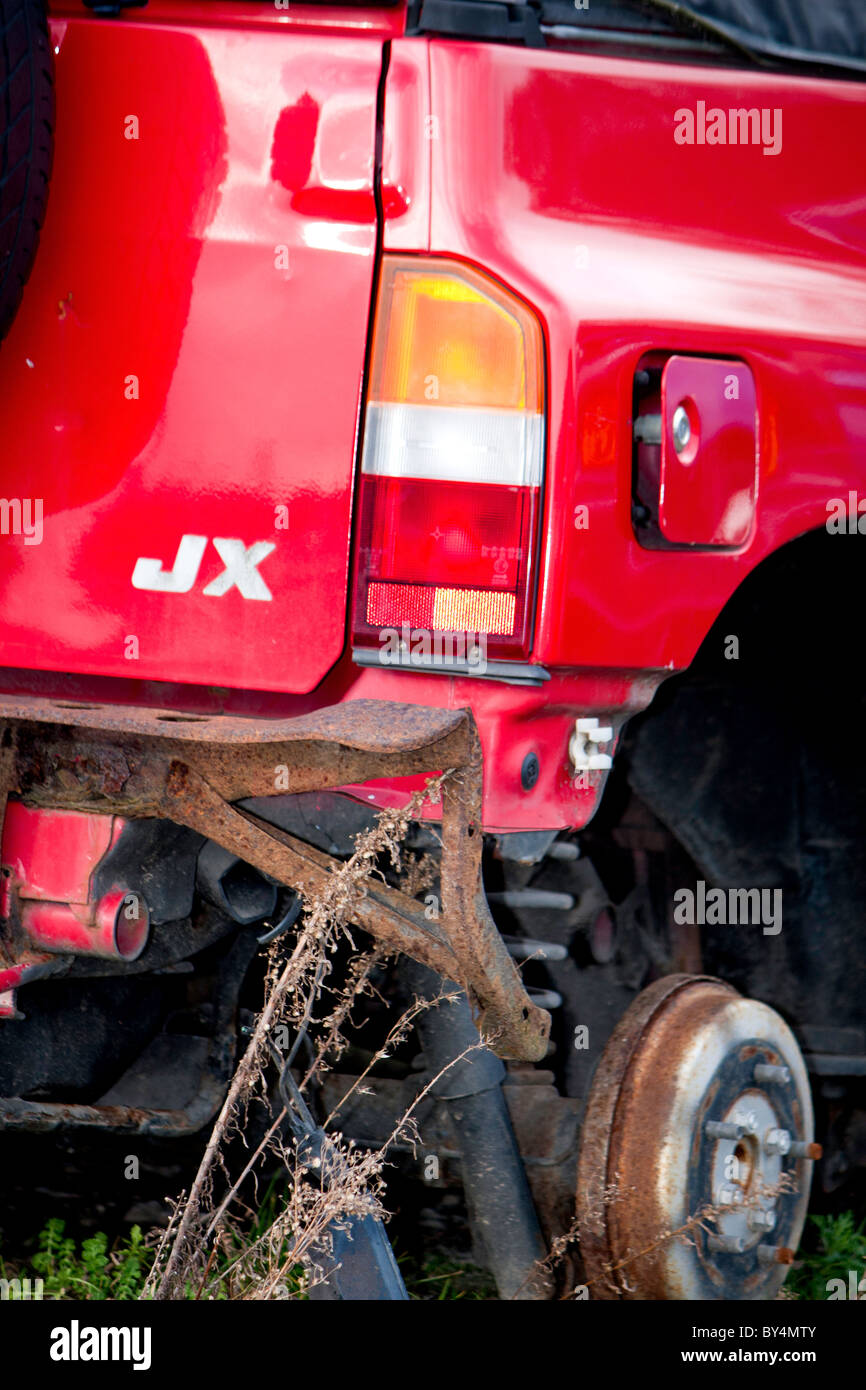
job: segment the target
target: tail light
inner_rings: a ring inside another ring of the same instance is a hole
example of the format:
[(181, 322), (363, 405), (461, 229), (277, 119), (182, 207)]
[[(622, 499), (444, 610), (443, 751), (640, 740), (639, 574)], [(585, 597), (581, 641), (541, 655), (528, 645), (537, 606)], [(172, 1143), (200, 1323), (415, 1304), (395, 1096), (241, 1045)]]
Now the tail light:
[[(465, 651), (482, 651), (491, 658), (525, 662), (531, 648), (535, 555), (544, 465), (544, 379), (542, 330), (536, 316), (524, 303), (473, 269), (446, 260), (386, 257), (382, 268), (366, 411), (359, 506), (353, 634), (356, 659), (393, 660), (385, 648), (395, 633), (402, 634), (401, 660), (437, 653), (418, 638), (462, 637)], [(451, 649), (460, 665), (460, 642)]]

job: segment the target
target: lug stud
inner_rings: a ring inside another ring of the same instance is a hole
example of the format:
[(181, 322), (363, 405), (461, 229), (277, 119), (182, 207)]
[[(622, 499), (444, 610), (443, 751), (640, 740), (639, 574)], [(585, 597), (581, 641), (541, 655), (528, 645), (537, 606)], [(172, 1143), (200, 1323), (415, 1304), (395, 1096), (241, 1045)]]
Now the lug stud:
[(714, 1252), (743, 1253), (745, 1246), (745, 1239), (741, 1236), (725, 1236), (709, 1235), (707, 1242), (708, 1248)]
[(759, 1263), (765, 1266), (771, 1266), (775, 1264), (789, 1265), (793, 1263), (795, 1252), (787, 1247), (762, 1244), (757, 1246), (757, 1255)]
[(769, 1155), (775, 1154), (786, 1155), (792, 1148), (791, 1137), (787, 1129), (773, 1128), (768, 1131), (764, 1143), (764, 1152)]
[(775, 1228), (776, 1222), (776, 1215), (773, 1211), (758, 1209), (753, 1209), (748, 1214), (748, 1221), (749, 1227), (753, 1230), (760, 1230), (771, 1231)]
[(775, 1083), (786, 1085), (790, 1083), (791, 1077), (789, 1069), (785, 1066), (760, 1063), (755, 1066), (753, 1074), (755, 1081), (760, 1084), (771, 1084)]
[(795, 1141), (790, 1144), (789, 1152), (791, 1156), (799, 1158), (804, 1158), (816, 1161), (822, 1158), (823, 1151), (821, 1145), (813, 1142)]
[(745, 1135), (756, 1135), (758, 1122), (757, 1117), (753, 1111), (744, 1113), (740, 1112), (736, 1113), (736, 1122), (741, 1125)]
[(747, 1131), (742, 1124), (727, 1122), (707, 1121), (704, 1128), (706, 1136), (710, 1138), (737, 1140), (741, 1139)]
[(718, 1190), (717, 1199), (718, 1206), (731, 1206), (736, 1205), (742, 1202), (742, 1190), (736, 1187), (724, 1186)]

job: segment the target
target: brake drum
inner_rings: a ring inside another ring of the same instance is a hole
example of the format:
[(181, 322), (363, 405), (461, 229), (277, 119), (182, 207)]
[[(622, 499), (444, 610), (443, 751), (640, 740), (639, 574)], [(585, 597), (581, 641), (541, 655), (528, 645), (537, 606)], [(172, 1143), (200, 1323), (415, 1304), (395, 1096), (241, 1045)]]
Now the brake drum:
[(813, 1111), (806, 1067), (791, 1029), (774, 1010), (707, 976), (671, 975), (653, 983), (637, 997), (612, 1034), (594, 1076), (582, 1133), (577, 1198), (580, 1241), (590, 1299), (772, 1300), (783, 1282), (805, 1222), (813, 1160), (821, 1155), (813, 1140)]

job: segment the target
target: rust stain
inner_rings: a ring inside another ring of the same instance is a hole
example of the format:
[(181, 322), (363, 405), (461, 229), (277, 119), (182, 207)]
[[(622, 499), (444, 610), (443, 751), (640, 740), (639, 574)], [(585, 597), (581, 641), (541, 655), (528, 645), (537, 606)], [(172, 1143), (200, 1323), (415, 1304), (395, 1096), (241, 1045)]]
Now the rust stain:
[[(581, 1251), (596, 1298), (670, 1299), (665, 1267), (667, 1249), (658, 1240), (668, 1227), (668, 1214), (680, 1194), (663, 1189), (658, 1159), (669, 1124), (669, 1107), (680, 1062), (698, 1030), (717, 1012), (720, 1002), (738, 998), (736, 990), (712, 977), (680, 974), (662, 978), (644, 990), (627, 1010), (610, 1039), (598, 1067), (583, 1128), (578, 1171), (578, 1211), (590, 1217), (581, 1219)], [(630, 1288), (628, 1265), (610, 1277), (604, 1270), (641, 1251), (639, 1293)], [(615, 1201), (605, 1201), (605, 1194), (616, 1187)]]

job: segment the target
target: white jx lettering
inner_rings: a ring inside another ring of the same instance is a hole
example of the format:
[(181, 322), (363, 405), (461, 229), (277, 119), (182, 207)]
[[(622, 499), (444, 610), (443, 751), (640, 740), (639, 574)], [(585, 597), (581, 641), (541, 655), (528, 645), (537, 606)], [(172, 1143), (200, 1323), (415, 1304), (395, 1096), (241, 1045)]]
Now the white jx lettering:
[(255, 567), (276, 548), (274, 542), (259, 541), (247, 548), (241, 540), (233, 539), (214, 538), (213, 543), (226, 568), (220, 575), (204, 588), (203, 593), (209, 596), (222, 596), (235, 585), (244, 598), (267, 601), (273, 596)]
[[(258, 541), (247, 547), (242, 540), (231, 538), (213, 538), (213, 545), (226, 568), (201, 591), (207, 596), (223, 596), (235, 586), (243, 598), (268, 602), (273, 596), (258, 571), (258, 565), (276, 548), (274, 542)], [(207, 537), (184, 534), (179, 544), (173, 568), (166, 570), (159, 559), (141, 557), (136, 560), (131, 582), (136, 589), (168, 593), (188, 593), (195, 584), (207, 544)]]

